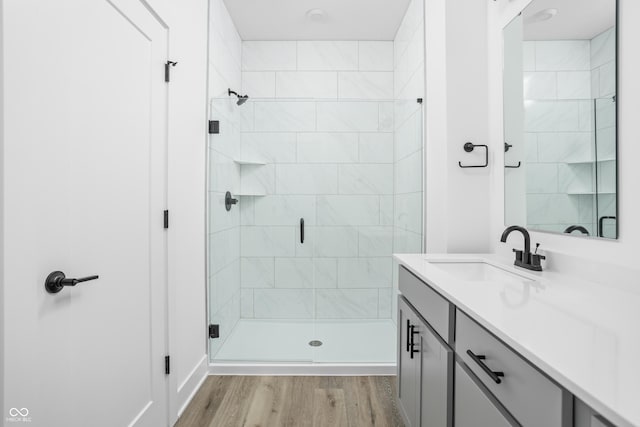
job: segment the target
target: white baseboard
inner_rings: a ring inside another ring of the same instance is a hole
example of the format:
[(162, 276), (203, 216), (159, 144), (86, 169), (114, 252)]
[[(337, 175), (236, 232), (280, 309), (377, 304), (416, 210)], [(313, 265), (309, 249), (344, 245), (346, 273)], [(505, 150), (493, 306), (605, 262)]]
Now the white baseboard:
[(209, 375), (245, 375), (268, 376), (395, 376), (397, 371), (396, 363), (363, 364), (295, 363), (213, 363), (209, 365)]
[(204, 355), (200, 361), (196, 365), (183, 382), (179, 386), (177, 392), (177, 408), (178, 406), (177, 417), (179, 418), (193, 398), (209, 374), (209, 371), (207, 363), (207, 355)]

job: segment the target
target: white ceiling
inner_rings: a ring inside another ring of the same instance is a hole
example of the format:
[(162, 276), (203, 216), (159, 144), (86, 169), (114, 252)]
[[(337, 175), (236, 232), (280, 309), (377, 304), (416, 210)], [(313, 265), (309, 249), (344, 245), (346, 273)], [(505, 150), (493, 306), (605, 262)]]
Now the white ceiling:
[[(410, 0), (223, 0), (243, 40), (393, 40), (409, 4)], [(323, 9), (326, 13), (326, 18), (321, 22), (313, 22), (306, 18), (307, 11), (317, 8)]]
[[(533, 0), (523, 12), (524, 28), (524, 40), (589, 40), (615, 25), (615, 16), (616, 0)], [(528, 23), (528, 18), (543, 10), (553, 7), (559, 11), (551, 20), (540, 22)]]

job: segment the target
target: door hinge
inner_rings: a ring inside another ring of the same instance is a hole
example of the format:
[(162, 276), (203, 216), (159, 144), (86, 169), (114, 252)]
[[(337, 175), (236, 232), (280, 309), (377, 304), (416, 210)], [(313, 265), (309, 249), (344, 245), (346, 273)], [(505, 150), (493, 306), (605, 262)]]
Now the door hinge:
[(217, 120), (211, 120), (209, 121), (208, 132), (210, 134), (219, 134), (220, 132), (219, 126), (220, 122)]
[(165, 357), (165, 374), (168, 375), (170, 374), (170, 356), (168, 355), (166, 356)]
[(217, 324), (210, 324), (209, 327), (209, 338), (219, 338), (219, 325)]
[(165, 68), (165, 82), (170, 82), (170, 69), (171, 67), (175, 67), (177, 64), (177, 62), (171, 61), (167, 61), (164, 66)]
[(163, 217), (163, 223), (164, 229), (168, 229), (169, 227), (169, 212), (168, 210), (164, 210)]

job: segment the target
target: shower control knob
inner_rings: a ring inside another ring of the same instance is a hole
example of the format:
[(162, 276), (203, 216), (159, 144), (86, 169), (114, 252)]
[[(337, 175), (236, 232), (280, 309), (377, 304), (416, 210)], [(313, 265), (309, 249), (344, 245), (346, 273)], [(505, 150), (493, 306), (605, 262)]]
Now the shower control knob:
[(238, 199), (233, 198), (230, 192), (228, 190), (225, 195), (225, 209), (228, 211), (230, 211), (232, 206), (238, 203)]
[(45, 281), (45, 289), (50, 293), (57, 293), (61, 291), (65, 286), (75, 286), (79, 283), (98, 279), (100, 277), (97, 275), (89, 276), (81, 278), (66, 278), (66, 276), (63, 272), (59, 271), (54, 271), (48, 275)]

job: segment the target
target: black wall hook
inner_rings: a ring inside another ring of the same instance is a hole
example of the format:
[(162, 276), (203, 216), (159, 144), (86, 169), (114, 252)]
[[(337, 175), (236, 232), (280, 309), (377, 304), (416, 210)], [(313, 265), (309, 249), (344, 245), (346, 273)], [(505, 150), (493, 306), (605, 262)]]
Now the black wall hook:
[(485, 163), (481, 165), (463, 165), (460, 161), (459, 163), (459, 167), (464, 168), (483, 168), (488, 166), (488, 146), (483, 144), (474, 144), (470, 142), (466, 142), (463, 147), (464, 151), (469, 153), (473, 151), (475, 147), (483, 147), (485, 150)]
[(170, 68), (173, 67), (174, 67), (179, 63), (175, 61), (167, 61), (165, 64), (165, 82), (170, 82)]

